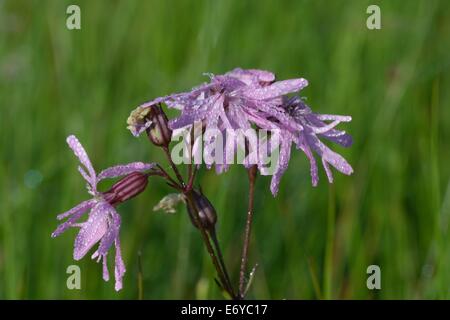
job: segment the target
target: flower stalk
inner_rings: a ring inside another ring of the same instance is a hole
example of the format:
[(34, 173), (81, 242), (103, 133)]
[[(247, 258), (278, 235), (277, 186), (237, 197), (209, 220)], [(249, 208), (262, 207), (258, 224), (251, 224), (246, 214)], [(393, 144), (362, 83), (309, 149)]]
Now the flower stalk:
[[(218, 275), (219, 279), (219, 284), (227, 293), (232, 299), (236, 299), (236, 297), (230, 281), (219, 244), (216, 235), (215, 226), (208, 223), (203, 223), (199, 213), (202, 210), (196, 200), (195, 190), (190, 190), (185, 193), (187, 199), (188, 211), (195, 227), (199, 229), (204, 243), (207, 250)], [(211, 243), (212, 239), (215, 249)], [(204, 226), (208, 225), (208, 229)]]
[(243, 245), (241, 259), (241, 263), (239, 281), (239, 299), (245, 299), (246, 290), (246, 282), (245, 277), (248, 259), (251, 234), (254, 210), (254, 197), (255, 183), (257, 175), (257, 167), (254, 165), (248, 169), (249, 190), (248, 195), (248, 206), (246, 223), (244, 233)]
[[(200, 192), (193, 188), (197, 170), (197, 166), (191, 164), (188, 171), (188, 182), (186, 184), (180, 172), (170, 156), (169, 144), (156, 144), (153, 140), (149, 131), (147, 129), (147, 134), (151, 142), (156, 146), (161, 147), (176, 177), (177, 181), (173, 180), (170, 176), (161, 166), (157, 165), (159, 175), (167, 180), (168, 185), (184, 194), (186, 200), (187, 212), (192, 223), (200, 232), (207, 251), (217, 272), (219, 278), (218, 285), (233, 299), (237, 298), (234, 292), (223, 257), (217, 237), (216, 232), (215, 225), (217, 221), (217, 214), (213, 206), (207, 198)], [(166, 118), (164, 113), (161, 109), (162, 114), (161, 118)], [(163, 126), (164, 128), (164, 122), (157, 122)]]

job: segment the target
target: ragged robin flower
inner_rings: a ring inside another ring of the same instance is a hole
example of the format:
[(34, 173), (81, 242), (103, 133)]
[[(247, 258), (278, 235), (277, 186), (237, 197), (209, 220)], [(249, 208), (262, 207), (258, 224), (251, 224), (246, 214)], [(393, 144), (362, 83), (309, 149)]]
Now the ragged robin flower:
[(320, 156), (328, 179), (331, 184), (333, 182), (333, 178), (330, 165), (334, 167), (339, 171), (347, 175), (353, 174), (353, 169), (343, 157), (330, 149), (320, 139), (321, 137), (345, 147), (351, 146), (352, 142), (352, 137), (344, 131), (335, 129), (340, 122), (350, 122), (352, 117), (348, 116), (321, 114), (315, 113), (298, 97), (292, 98), (286, 98), (282, 106), (288, 115), (294, 119), (298, 124), (302, 126), (302, 130), (292, 130), (281, 123), (275, 122), (280, 130), (280, 154), (276, 169), (271, 182), (271, 190), (274, 195), (277, 194), (281, 177), (287, 168), (290, 158), (291, 146), (293, 142), (299, 150), (303, 151), (309, 160), (310, 164), (311, 177), (313, 186), (317, 186), (318, 182), (318, 168), (312, 150)]
[[(119, 204), (132, 198), (144, 190), (147, 184), (147, 176), (144, 172), (154, 167), (152, 163), (135, 162), (111, 167), (102, 171), (97, 175), (85, 150), (76, 137), (72, 135), (67, 138), (67, 143), (81, 163), (78, 170), (86, 181), (88, 191), (93, 198), (82, 202), (68, 211), (58, 215), (56, 219), (61, 220), (67, 218), (67, 220), (58, 226), (56, 230), (52, 233), (52, 237), (56, 237), (71, 227), (80, 228), (74, 244), (73, 258), (80, 261), (95, 244), (99, 243), (97, 250), (92, 254), (92, 259), (103, 260), (103, 279), (108, 282), (109, 276), (107, 264), (108, 251), (114, 243), (115, 249), (115, 266), (114, 271), (116, 292), (122, 288), (122, 279), (126, 270), (122, 259), (119, 235), (121, 222), (120, 216), (117, 212), (115, 207)], [(106, 192), (99, 192), (96, 185), (105, 178), (116, 178), (124, 177), (116, 183)], [(80, 222), (81, 217), (89, 210), (87, 221)]]
[[(174, 130), (194, 125), (200, 121), (204, 129), (216, 129), (222, 134), (223, 152), (223, 163), (215, 164), (217, 173), (225, 172), (234, 160), (234, 155), (238, 147), (244, 149), (248, 146), (227, 143), (226, 131), (245, 130), (252, 128), (268, 130), (278, 143), (271, 144), (267, 155), (258, 155), (257, 166), (260, 173), (264, 175), (273, 175), (270, 188), (273, 195), (277, 194), (281, 177), (288, 167), (292, 144), (305, 153), (311, 164), (312, 185), (316, 186), (318, 182), (318, 170), (313, 151), (319, 155), (328, 178), (329, 182), (333, 181), (330, 165), (348, 176), (354, 171), (344, 158), (327, 147), (319, 138), (323, 138), (347, 147), (352, 144), (351, 135), (334, 128), (341, 122), (351, 122), (351, 116), (327, 115), (314, 113), (299, 97), (289, 98), (288, 94), (300, 91), (308, 85), (308, 81), (304, 78), (276, 81), (273, 73), (263, 70), (237, 68), (223, 75), (210, 75), (211, 81), (194, 88), (190, 92), (179, 93), (157, 98), (138, 107), (131, 114), (128, 120), (128, 127), (136, 137), (151, 125), (147, 116), (153, 106), (165, 103), (168, 107), (177, 109), (182, 112), (177, 118), (169, 120), (169, 127)], [(274, 150), (279, 150), (279, 157), (274, 171), (268, 171), (264, 162)], [(245, 167), (251, 167), (244, 162)], [(229, 158), (232, 162), (228, 163)]]
[[(281, 109), (275, 107), (281, 105), (283, 96), (289, 93), (297, 92), (307, 86), (308, 82), (303, 78), (275, 81), (275, 75), (268, 71), (252, 69), (246, 70), (237, 68), (223, 75), (215, 75), (209, 74), (211, 81), (194, 88), (188, 92), (173, 94), (155, 99), (139, 106), (133, 111), (127, 121), (129, 130), (136, 136), (151, 126), (152, 122), (148, 120), (148, 116), (155, 105), (165, 103), (168, 107), (177, 109), (181, 111), (181, 115), (169, 121), (169, 125), (172, 130), (188, 127), (200, 122), (205, 130), (220, 132), (224, 140), (223, 163), (215, 164), (218, 173), (226, 171), (232, 162), (228, 163), (228, 159), (233, 159), (237, 146), (226, 141), (226, 132), (249, 129), (256, 125), (260, 128), (267, 129), (274, 128), (268, 118), (272, 118), (283, 123), (291, 129), (298, 129), (302, 128)], [(205, 144), (212, 144), (216, 140), (214, 135)]]

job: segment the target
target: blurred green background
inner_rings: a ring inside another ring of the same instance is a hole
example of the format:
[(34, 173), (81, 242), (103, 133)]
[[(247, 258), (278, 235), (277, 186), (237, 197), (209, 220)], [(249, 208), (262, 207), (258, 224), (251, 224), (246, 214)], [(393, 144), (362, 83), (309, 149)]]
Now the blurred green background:
[[(450, 211), (450, 113), (449, 104), (450, 32), (449, 1), (275, 1), (271, 0), (175, 1), (16, 1), (0, 1), (0, 299), (138, 299), (138, 256), (141, 252), (143, 295), (145, 299), (223, 298), (213, 281), (214, 271), (197, 231), (192, 227), (183, 207), (174, 216), (152, 211), (152, 207), (171, 190), (159, 179), (152, 180), (147, 191), (135, 200), (120, 207), (123, 220), (121, 239), (127, 271), (122, 292), (115, 293), (112, 281), (105, 283), (101, 278), (101, 266), (88, 258), (77, 263), (71, 258), (75, 229), (54, 240), (49, 237), (57, 224), (55, 216), (87, 198), (83, 180), (76, 170), (77, 162), (64, 141), (68, 134), (77, 134), (98, 170), (119, 163), (134, 161), (164, 161), (162, 154), (143, 137), (136, 139), (125, 129), (127, 116), (135, 106), (154, 97), (190, 88), (206, 80), (202, 72), (223, 73), (235, 67), (269, 69), (281, 79), (303, 76), (311, 83), (302, 93), (316, 112), (352, 115), (353, 121), (340, 127), (352, 134), (356, 143), (349, 149), (332, 146), (352, 163), (355, 173), (349, 177), (336, 173), (334, 185), (327, 184), (323, 170), (318, 188), (311, 187), (308, 162), (302, 152), (294, 152), (276, 199), (269, 192), (270, 177), (259, 177), (257, 185), (255, 222), (250, 261), (259, 265), (249, 298), (288, 299), (381, 299), (450, 298), (450, 248), (448, 226)], [(233, 279), (237, 281), (241, 241), (246, 211), (247, 182), (244, 169), (238, 165), (225, 175), (202, 171), (199, 182), (219, 213), (219, 235)], [(82, 291), (66, 289), (66, 267), (78, 263), (82, 273)], [(382, 30), (366, 29), (367, 6), (374, 3), (381, 6)], [(66, 29), (67, 5), (78, 4), (81, 8), (81, 30)], [(382, 290), (368, 291), (366, 268), (373, 264), (380, 265)]]

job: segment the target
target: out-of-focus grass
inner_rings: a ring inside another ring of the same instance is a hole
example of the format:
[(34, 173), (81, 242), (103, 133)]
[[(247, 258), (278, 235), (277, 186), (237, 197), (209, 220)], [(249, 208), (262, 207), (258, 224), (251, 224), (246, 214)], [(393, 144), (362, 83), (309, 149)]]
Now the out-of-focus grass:
[[(75, 133), (86, 147), (96, 168), (100, 169), (116, 163), (140, 160), (163, 161), (162, 155), (143, 138), (134, 139), (124, 127), (131, 108), (154, 97), (189, 88), (204, 80), (203, 72), (221, 73), (237, 66), (274, 70), (280, 79), (303, 76), (311, 82), (303, 94), (317, 112), (353, 115), (353, 121), (343, 127), (354, 136), (355, 143), (349, 150), (333, 146), (354, 165), (355, 175), (348, 177), (336, 173), (334, 186), (328, 185), (322, 171), (319, 187), (310, 186), (308, 163), (302, 153), (295, 151), (277, 199), (269, 195), (269, 177), (259, 177), (251, 262), (260, 264), (250, 295), (254, 298), (385, 298), (450, 298), (450, 252), (448, 226), (450, 211), (450, 139), (449, 82), (450, 21), (448, 1), (380, 1), (383, 29), (371, 32), (365, 26), (369, 1), (205, 1), (0, 1), (0, 298), (138, 298), (138, 252), (142, 253), (143, 298), (221, 298), (213, 280), (214, 272), (198, 235), (183, 210), (172, 216), (152, 212), (153, 205), (170, 190), (161, 181), (153, 180), (145, 194), (119, 208), (123, 218), (122, 241), (127, 271), (123, 292), (115, 293), (112, 284), (101, 281), (101, 266), (86, 258), (78, 264), (82, 271), (82, 291), (66, 289), (66, 267), (74, 263), (71, 252), (75, 229), (55, 240), (49, 237), (57, 222), (54, 216), (88, 197), (76, 168), (76, 161), (64, 142), (67, 134)], [(219, 235), (235, 281), (238, 270), (241, 236), (245, 219), (247, 182), (242, 167), (234, 167), (227, 175), (217, 176), (212, 172), (201, 172), (201, 184), (219, 212)], [(70, 31), (65, 28), (66, 6), (77, 2), (82, 9), (82, 30)], [(382, 270), (382, 290), (370, 292), (366, 287), (366, 267), (377, 263)]]

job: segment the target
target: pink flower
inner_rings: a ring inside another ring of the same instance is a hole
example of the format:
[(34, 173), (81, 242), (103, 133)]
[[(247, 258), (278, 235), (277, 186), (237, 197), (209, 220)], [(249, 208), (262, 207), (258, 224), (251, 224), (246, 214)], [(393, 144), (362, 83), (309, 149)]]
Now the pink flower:
[[(147, 175), (142, 173), (152, 168), (155, 164), (149, 163), (135, 162), (124, 165), (114, 166), (102, 171), (97, 175), (85, 150), (76, 137), (72, 135), (67, 138), (67, 143), (82, 164), (77, 168), (87, 183), (87, 190), (93, 198), (82, 202), (68, 211), (58, 215), (57, 220), (68, 219), (63, 223), (52, 233), (52, 237), (56, 237), (71, 227), (79, 227), (80, 231), (75, 239), (73, 256), (75, 260), (80, 260), (95, 244), (99, 243), (97, 250), (93, 253), (92, 258), (97, 258), (97, 261), (103, 260), (103, 278), (106, 282), (110, 279), (107, 264), (107, 253), (114, 243), (115, 249), (115, 288), (118, 292), (122, 287), (122, 278), (126, 271), (121, 254), (119, 234), (121, 219), (115, 208), (118, 204), (135, 196), (144, 190), (147, 183)], [(97, 183), (106, 178), (116, 178), (116, 177), (126, 176), (105, 193), (97, 191)], [(79, 219), (89, 210), (87, 221), (79, 223)]]

